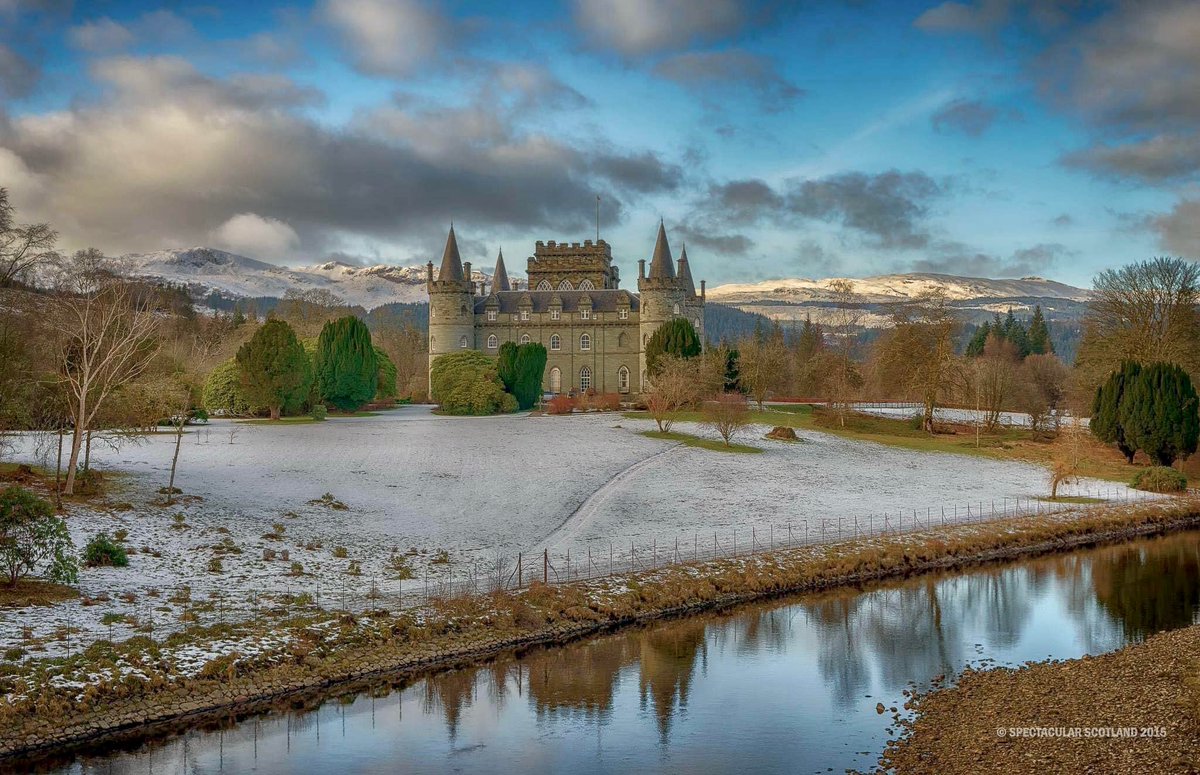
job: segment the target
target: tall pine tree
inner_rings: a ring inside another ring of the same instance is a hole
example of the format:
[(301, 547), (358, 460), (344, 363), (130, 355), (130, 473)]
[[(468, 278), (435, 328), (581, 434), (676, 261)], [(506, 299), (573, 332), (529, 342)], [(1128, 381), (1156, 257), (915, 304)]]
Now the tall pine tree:
[(236, 359), (239, 377), (247, 404), (267, 407), (273, 420), (279, 419), (284, 410), (295, 408), (308, 392), (311, 376), (309, 359), (290, 325), (281, 320), (273, 319), (266, 322), (237, 352)]
[(1169, 466), (1179, 457), (1185, 457), (1196, 450), (1200, 421), (1197, 415), (1197, 395), (1189, 377), (1183, 369), (1173, 364), (1155, 363), (1143, 368), (1126, 388), (1121, 400), (1120, 421), (1127, 446), (1141, 450), (1161, 465)]
[(1131, 464), (1137, 447), (1130, 444), (1125, 435), (1122, 419), (1123, 400), (1125, 391), (1131, 387), (1141, 370), (1140, 364), (1132, 361), (1125, 361), (1098, 389), (1093, 401), (1089, 428), (1094, 436), (1102, 442), (1115, 444)]
[[(647, 368), (651, 375), (656, 374), (659, 360), (666, 354), (686, 359), (698, 356), (701, 351), (701, 342), (692, 324), (684, 318), (675, 318), (659, 326), (650, 337), (645, 348)], [(756, 338), (762, 337), (765, 342), (765, 335), (760, 325), (756, 325)]]
[(1053, 354), (1054, 350), (1050, 337), (1048, 326), (1044, 318), (1040, 305), (1035, 306), (1034, 313), (1028, 328), (1028, 346), (1030, 354)]
[(498, 350), (497, 373), (504, 386), (505, 391), (515, 395), (516, 387), (518, 379), (517, 362), (518, 345), (511, 341), (505, 341)]
[(375, 396), (378, 377), (378, 361), (367, 326), (355, 316), (348, 316), (325, 323), (318, 340), (314, 368), (318, 393), (323, 400), (344, 411), (354, 411)]
[(548, 355), (545, 346), (539, 343), (527, 343), (517, 346), (516, 351), (515, 365), (516, 377), (513, 394), (518, 403), (518, 408), (523, 410), (532, 408), (539, 398)]

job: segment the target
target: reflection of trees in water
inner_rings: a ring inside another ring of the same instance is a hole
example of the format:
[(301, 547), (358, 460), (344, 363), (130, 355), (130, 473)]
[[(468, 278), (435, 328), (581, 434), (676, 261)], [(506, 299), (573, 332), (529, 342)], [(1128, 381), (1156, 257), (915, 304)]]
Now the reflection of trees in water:
[(670, 626), (645, 632), (640, 639), (640, 679), (639, 684), (642, 709), (646, 707), (647, 697), (653, 704), (662, 742), (667, 743), (672, 716), (676, 713), (676, 703), (680, 711), (686, 708), (689, 690), (698, 654), (706, 654), (706, 622), (685, 619)]
[(1049, 584), (1049, 570), (1036, 570), (1026, 567), (1009, 567), (983, 570), (946, 581), (962, 592), (962, 599), (953, 601), (958, 617), (973, 616), (976, 623), (982, 628), (989, 642), (998, 647), (1007, 649), (1017, 644), (1032, 613), (1032, 602), (1038, 595), (1038, 591)]
[(427, 679), (424, 683), (423, 711), (427, 715), (435, 715), (440, 708), (445, 717), (451, 744), (455, 741), (460, 721), (465, 710), (473, 704), (480, 672), (480, 668), (465, 668), (450, 671)]
[(640, 633), (631, 633), (624, 636), (607, 637), (574, 645), (567, 648), (542, 651), (527, 656), (522, 663), (528, 675), (528, 689), (531, 701), (538, 716), (581, 713), (584, 718), (602, 721), (611, 710), (618, 676), (621, 668), (637, 659), (637, 643)]
[(1194, 622), (1196, 608), (1200, 601), (1200, 549), (1194, 540), (1183, 541), (1177, 537), (1145, 542), (1137, 546), (1109, 550), (1093, 555), (1091, 573), (1096, 599), (1106, 612), (1119, 623), (1128, 639), (1139, 640), (1153, 633), (1189, 625)]
[(728, 624), (741, 624), (741, 632), (737, 642), (737, 652), (745, 654), (754, 653), (764, 649), (778, 651), (783, 651), (791, 637), (791, 619), (796, 611), (789, 607), (746, 612)]

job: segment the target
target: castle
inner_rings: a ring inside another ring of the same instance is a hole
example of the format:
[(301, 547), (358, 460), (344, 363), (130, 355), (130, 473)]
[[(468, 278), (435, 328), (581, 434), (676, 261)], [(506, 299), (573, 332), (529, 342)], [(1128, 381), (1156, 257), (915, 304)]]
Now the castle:
[(541, 342), (549, 353), (542, 390), (555, 394), (584, 392), (634, 394), (643, 392), (647, 384), (645, 346), (652, 333), (665, 322), (680, 316), (690, 320), (703, 342), (705, 283), (696, 291), (684, 247), (677, 262), (673, 258), (661, 221), (648, 272), (645, 259), (639, 261), (637, 293), (619, 288), (619, 268), (613, 265), (610, 245), (603, 240), (566, 243), (538, 241), (528, 262), (525, 288), (509, 280), (500, 251), (489, 287), (472, 279), (471, 262), (462, 263), (452, 225), (436, 279), (432, 262), (427, 263), (427, 284), (430, 300), (429, 367), (438, 356), (470, 348), (495, 357), (503, 342)]

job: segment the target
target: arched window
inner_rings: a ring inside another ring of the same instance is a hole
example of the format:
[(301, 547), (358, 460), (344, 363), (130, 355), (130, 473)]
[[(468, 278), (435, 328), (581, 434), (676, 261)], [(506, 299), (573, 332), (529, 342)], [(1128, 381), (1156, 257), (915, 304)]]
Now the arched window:
[(573, 286), (569, 280), (564, 279), (559, 283), (558, 290), (566, 290), (568, 291), (573, 290)]
[(701, 327), (701, 322), (699, 318), (694, 319), (694, 327), (697, 332), (699, 332)]
[(643, 340), (642, 344), (644, 349), (645, 346), (648, 342), (649, 334), (643, 334)]
[(464, 349), (468, 347), (468, 339), (466, 335), (462, 335), (459, 340), (459, 347)]
[(531, 340), (530, 335), (526, 334), (522, 334), (520, 338), (520, 344), (529, 344)]
[(589, 334), (585, 333), (580, 335), (580, 351), (590, 351), (591, 347), (591, 338)]
[(680, 306), (677, 302), (674, 306), (673, 311), (675, 315), (679, 315), (680, 313)]
[(626, 333), (622, 332), (618, 334), (617, 343), (618, 347), (625, 347), (627, 340)]
[(630, 373), (628, 368), (623, 365), (618, 369), (618, 387), (621, 392), (628, 391), (629, 387), (629, 383)]
[(584, 392), (588, 391), (592, 385), (592, 372), (589, 366), (585, 365), (580, 369), (579, 382), (580, 390)]
[(552, 290), (551, 284), (546, 280), (542, 280), (537, 284), (536, 290), (541, 291), (547, 291)]
[(496, 349), (498, 346), (498, 337), (494, 334), (488, 336), (487, 345), (488, 349)]
[(436, 337), (431, 334), (429, 341), (429, 347), (431, 352), (435, 351)]
[(645, 370), (641, 374), (641, 388), (642, 392), (646, 392), (648, 385), (647, 378), (647, 374)]
[(557, 334), (553, 334), (550, 339), (550, 351), (559, 351), (561, 348), (561, 337)]
[(549, 381), (549, 386), (550, 392), (556, 394), (561, 393), (561, 370), (557, 367), (555, 367), (550, 370)]
[(585, 279), (579, 284), (578, 289), (582, 291), (594, 290), (594, 285), (590, 279)]

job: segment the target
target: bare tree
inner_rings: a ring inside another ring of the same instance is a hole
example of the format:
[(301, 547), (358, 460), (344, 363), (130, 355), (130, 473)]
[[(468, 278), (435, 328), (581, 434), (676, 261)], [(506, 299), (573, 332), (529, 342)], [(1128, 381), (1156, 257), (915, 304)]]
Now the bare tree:
[(1018, 407), (1030, 417), (1031, 429), (1036, 432), (1043, 430), (1048, 423), (1057, 426), (1060, 411), (1063, 407), (1069, 370), (1054, 354), (1034, 354), (1026, 357), (1021, 367), (1018, 394)]
[(666, 355), (659, 360), (659, 369), (653, 378), (647, 398), (648, 409), (660, 432), (668, 434), (679, 410), (694, 403), (698, 396), (698, 381), (696, 375), (696, 364), (692, 360)]
[(733, 438), (750, 424), (750, 412), (744, 395), (733, 392), (722, 392), (705, 402), (703, 409), (704, 425), (719, 434), (728, 448)]
[(1077, 481), (1083, 460), (1085, 440), (1085, 432), (1078, 418), (1073, 416), (1061, 430), (1053, 445), (1051, 460), (1050, 483), (1052, 500), (1057, 499), (1060, 486)]
[(993, 432), (998, 426), (1001, 413), (1013, 400), (1016, 388), (1019, 353), (1012, 343), (991, 333), (987, 339), (983, 353), (972, 361), (970, 372), (971, 386), (974, 390), (977, 407), (982, 413), (982, 424), (986, 431)]
[(939, 289), (895, 310), (892, 328), (884, 333), (876, 342), (873, 353), (875, 378), (881, 385), (916, 396), (923, 404), (923, 426), (927, 432), (933, 433), (935, 410), (945, 397), (961, 388), (961, 374), (955, 349), (955, 335), (958, 330), (958, 321), (947, 305), (944, 291)]
[(788, 367), (791, 359), (780, 332), (776, 331), (764, 337), (757, 336), (740, 342), (738, 348), (739, 380), (742, 386), (754, 400), (761, 412), (767, 396), (784, 388), (788, 381)]
[(187, 386), (177, 382), (173, 392), (173, 409), (170, 420), (175, 438), (175, 444), (171, 464), (169, 481), (165, 491), (165, 498), (167, 506), (173, 504), (176, 492), (175, 481), (184, 430), (191, 416), (191, 393)]
[(89, 250), (77, 253), (61, 275), (60, 292), (56, 298), (51, 323), (58, 335), (56, 358), (60, 379), (67, 389), (72, 427), (72, 440), (64, 493), (73, 495), (81, 448), (98, 415), (114, 392), (143, 374), (157, 355), (159, 319), (154, 310), (154, 299), (141, 288), (124, 282), (115, 276), (99, 251)]
[(0, 287), (6, 287), (30, 270), (57, 257), (54, 249), (58, 234), (47, 224), (16, 224), (14, 209), (9, 202), (7, 189), (0, 187)]
[(863, 309), (850, 280), (836, 279), (829, 284), (833, 305), (826, 318), (825, 325), (831, 336), (827, 349), (828, 357), (821, 359), (822, 373), (821, 383), (825, 388), (830, 406), (835, 412), (842, 427), (856, 392), (862, 385), (862, 379), (855, 357), (858, 332), (863, 318)]

